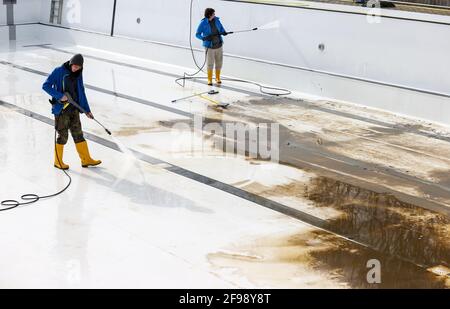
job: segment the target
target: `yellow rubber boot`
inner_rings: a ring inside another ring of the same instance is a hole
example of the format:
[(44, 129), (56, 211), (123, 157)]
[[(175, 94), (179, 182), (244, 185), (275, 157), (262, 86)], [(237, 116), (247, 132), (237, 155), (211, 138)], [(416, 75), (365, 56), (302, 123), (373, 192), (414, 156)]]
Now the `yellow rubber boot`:
[(84, 142), (76, 143), (75, 145), (81, 160), (82, 167), (96, 166), (102, 163), (100, 160), (95, 160), (91, 158), (89, 151), (88, 146), (86, 141), (82, 141)]
[(213, 85), (212, 78), (213, 80), (213, 72), (212, 70), (208, 70), (207, 72), (208, 76), (208, 85), (211, 86)]
[(221, 70), (216, 70), (216, 82), (217, 84), (221, 84), (222, 83), (221, 78)]
[(60, 144), (56, 144), (55, 147), (55, 156), (54, 167), (65, 170), (69, 169), (69, 166), (65, 164), (64, 165), (63, 159), (64, 145)]

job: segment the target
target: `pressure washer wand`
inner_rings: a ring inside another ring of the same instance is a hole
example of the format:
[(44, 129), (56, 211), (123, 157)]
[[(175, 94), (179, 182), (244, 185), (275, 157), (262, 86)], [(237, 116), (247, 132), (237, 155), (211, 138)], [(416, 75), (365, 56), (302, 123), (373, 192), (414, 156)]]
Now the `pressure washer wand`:
[(111, 131), (109, 130), (105, 127), (100, 122), (94, 118), (92, 119), (99, 124), (106, 132), (108, 135), (112, 135)]
[[(64, 93), (67, 98), (68, 98), (68, 102), (73, 105), (84, 113), (86, 113), (86, 109), (85, 111), (79, 104), (74, 101), (70, 94), (66, 92), (67, 93)], [(105, 130), (108, 135), (112, 135), (111, 131), (109, 130), (102, 124), (97, 120), (94, 118), (92, 119), (98, 124)]]
[(227, 32), (227, 34), (233, 34), (238, 33), (249, 32), (258, 30), (258, 28), (252, 28), (254, 29), (243, 30), (235, 31)]

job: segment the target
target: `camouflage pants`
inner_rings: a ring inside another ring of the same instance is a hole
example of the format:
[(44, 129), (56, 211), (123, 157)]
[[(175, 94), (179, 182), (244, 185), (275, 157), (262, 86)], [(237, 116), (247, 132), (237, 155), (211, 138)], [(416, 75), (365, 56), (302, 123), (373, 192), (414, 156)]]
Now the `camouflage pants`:
[(59, 144), (65, 145), (68, 140), (68, 131), (70, 130), (73, 139), (75, 143), (79, 143), (85, 141), (83, 134), (79, 111), (75, 109), (69, 110), (64, 111), (59, 115), (55, 117), (55, 127), (57, 131), (58, 135), (57, 142)]

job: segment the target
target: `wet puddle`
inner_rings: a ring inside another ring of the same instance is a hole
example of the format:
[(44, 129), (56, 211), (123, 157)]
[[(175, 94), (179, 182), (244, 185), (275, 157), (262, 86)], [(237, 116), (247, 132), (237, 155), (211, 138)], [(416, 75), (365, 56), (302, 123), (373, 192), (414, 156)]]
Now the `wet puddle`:
[(428, 267), (440, 265), (450, 266), (450, 220), (447, 216), (399, 200), (391, 194), (382, 194), (324, 177), (319, 177), (312, 180), (305, 190), (304, 196), (311, 201), (318, 207), (331, 207), (341, 212), (342, 215), (329, 221), (326, 228), (370, 246), (381, 252)]
[[(450, 220), (446, 215), (428, 210), (419, 206), (403, 202), (390, 193), (380, 193), (326, 177), (316, 177), (307, 182), (295, 183), (268, 188), (256, 193), (250, 187), (245, 189), (268, 198), (275, 197), (296, 197), (300, 200), (313, 204), (316, 210), (331, 211), (336, 215), (326, 220), (323, 231), (318, 230), (289, 235), (255, 240), (248, 244), (242, 244), (228, 252), (219, 252), (208, 255), (210, 263), (219, 268), (229, 268), (257, 284), (280, 287), (321, 287), (394, 288), (441, 288), (450, 287)], [(349, 159), (345, 157), (329, 161), (319, 157), (333, 142), (319, 140), (314, 132), (295, 132), (285, 126), (280, 126), (280, 163), (300, 168), (305, 168), (298, 162), (299, 155), (305, 162), (317, 162), (321, 165), (329, 165), (336, 169), (336, 163)], [(242, 115), (231, 107), (226, 116), (216, 114), (202, 120), (204, 125), (217, 122), (221, 128), (232, 121), (243, 123), (263, 123), (268, 121), (252, 115)], [(373, 259), (379, 260), (381, 264), (381, 284), (371, 284), (367, 282), (367, 261)], [(365, 162), (352, 160), (348, 166), (340, 164), (339, 169), (352, 169), (357, 162), (360, 167), (365, 167)], [(168, 129), (181, 121), (160, 121), (157, 126)], [(234, 138), (229, 141), (213, 146), (227, 152), (226, 142), (235, 142)], [(181, 122), (193, 128), (193, 118)], [(212, 132), (204, 139), (221, 138)], [(365, 176), (370, 177), (363, 168), (358, 172)], [(372, 166), (376, 171), (385, 167)], [(327, 151), (327, 155), (337, 155)]]
[[(245, 252), (260, 258), (244, 259), (236, 253), (232, 255), (225, 252), (214, 253), (208, 256), (212, 265), (234, 269), (249, 280), (270, 285), (277, 285), (277, 275), (271, 276), (281, 268), (290, 270), (293, 274), (285, 273), (284, 278), (288, 285), (304, 287), (321, 287), (334, 282), (336, 286), (363, 288), (450, 288), (450, 219), (442, 214), (400, 201), (394, 195), (378, 193), (325, 177), (312, 178), (308, 183), (292, 183), (266, 189), (264, 196), (294, 196), (313, 203), (314, 207), (333, 209), (338, 215), (326, 221), (325, 229), (354, 240), (359, 243), (353, 242), (328, 232), (318, 230), (310, 232), (258, 240), (232, 249), (237, 252)], [(381, 264), (381, 284), (370, 284), (367, 280), (368, 267), (367, 262), (372, 259), (378, 259)], [(298, 284), (292, 283), (293, 278), (297, 278)]]
[[(237, 277), (243, 277), (252, 283), (263, 287), (290, 288), (412, 288), (450, 288), (450, 279), (445, 276), (438, 276), (413, 264), (377, 252), (347, 241), (332, 234), (320, 231), (315, 231), (281, 238), (268, 238), (257, 240), (249, 244), (234, 248), (235, 253), (227, 252), (219, 252), (208, 255), (209, 262), (216, 268), (232, 270)], [(370, 270), (367, 266), (367, 262), (373, 259), (380, 261), (380, 283), (368, 283), (367, 276)], [(244, 252), (243, 256), (236, 253)]]

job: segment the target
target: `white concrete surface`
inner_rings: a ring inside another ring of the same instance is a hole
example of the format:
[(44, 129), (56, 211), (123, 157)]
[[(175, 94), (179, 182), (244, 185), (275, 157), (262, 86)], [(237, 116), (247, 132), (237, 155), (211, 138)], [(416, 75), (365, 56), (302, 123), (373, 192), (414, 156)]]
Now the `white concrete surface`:
[[(25, 193), (47, 194), (55, 192), (67, 183), (63, 173), (53, 168), (53, 129), (48, 96), (40, 89), (46, 75), (79, 51), (86, 55), (84, 76), (89, 100), (95, 117), (113, 131), (113, 137), (108, 136), (97, 124), (82, 117), (84, 131), (105, 142), (88, 141), (93, 157), (103, 160), (101, 167), (82, 169), (72, 141), (66, 146), (65, 161), (71, 168), (72, 186), (60, 196), (0, 214), (0, 288), (50, 287), (55, 288), (232, 288), (352, 287), (352, 283), (343, 276), (315, 268), (310, 256), (297, 253), (317, 248), (324, 250), (334, 246), (315, 234), (319, 229), (253, 202), (170, 171), (166, 166), (182, 168), (220, 183), (265, 197), (324, 220), (340, 217), (341, 212), (330, 207), (320, 208), (298, 194), (297, 186), (289, 193), (275, 191), (286, 186), (304, 184), (318, 175), (315, 171), (223, 154), (212, 139), (201, 135), (171, 131), (174, 123), (186, 123), (194, 113), (219, 120), (243, 121), (250, 116), (272, 120), (290, 128), (293, 134), (304, 134), (304, 142), (313, 144), (318, 154), (344, 155), (346, 160), (357, 160), (356, 169), (368, 163), (379, 166), (362, 177), (347, 171), (317, 166), (342, 177), (380, 186), (383, 193), (392, 190), (403, 195), (437, 204), (436, 209), (448, 211), (450, 203), (448, 181), (445, 174), (450, 166), (448, 158), (448, 127), (415, 121), (380, 111), (387, 110), (450, 125), (450, 99), (395, 88), (309, 72), (304, 74), (292, 68), (227, 56), (225, 73), (296, 90), (289, 98), (302, 101), (303, 106), (251, 106), (250, 99), (260, 99), (254, 86), (230, 83), (235, 89), (221, 88), (216, 100), (233, 103), (239, 100), (247, 103), (235, 107), (229, 115), (214, 110), (203, 100), (196, 98), (173, 104), (170, 100), (210, 89), (203, 84), (188, 83), (186, 88), (178, 87), (173, 80), (191, 66), (189, 51), (166, 43), (185, 45), (183, 30), (178, 33), (179, 41), (166, 41), (165, 34), (127, 28), (127, 20), (135, 23), (133, 8), (118, 21), (118, 31), (124, 35), (163, 41), (164, 44), (39, 25), (17, 26), (18, 42), (8, 42), (4, 27), (0, 27), (0, 100), (7, 104), (0, 104), (0, 200), (18, 198)], [(446, 87), (446, 71), (439, 67), (423, 67), (420, 55), (441, 35), (446, 33), (446, 29), (424, 39), (426, 44), (414, 42), (412, 57), (420, 63), (404, 72), (402, 65), (388, 74), (385, 66), (374, 53), (369, 55), (383, 80), (392, 81), (399, 76), (424, 87)], [(367, 77), (375, 71), (360, 71), (358, 66), (339, 67), (340, 57), (330, 56), (324, 63), (310, 54), (315, 66), (332, 70), (352, 70)], [(109, 141), (167, 163), (162, 165), (152, 164), (107, 147)], [(259, 45), (252, 53), (259, 57), (285, 57), (290, 61), (306, 61), (292, 54), (293, 50), (277, 55)], [(82, 21), (87, 30), (106, 33), (107, 10), (96, 20)], [(423, 83), (412, 73), (424, 70), (435, 73)], [(441, 49), (435, 49), (434, 65), (448, 61)], [(279, 239), (298, 240), (299, 234), (309, 246), (289, 245)], [(340, 100), (378, 107), (378, 111), (340, 102)], [(243, 55), (251, 50), (230, 43), (230, 48)], [(243, 23), (263, 22), (257, 13), (251, 12), (252, 19)], [(395, 127), (407, 125), (418, 130), (397, 132)], [(294, 46), (306, 41), (313, 48), (312, 36), (302, 41), (297, 37)], [(158, 2), (158, 10), (170, 9), (172, 4)], [(282, 40), (281, 30), (268, 34), (277, 40)], [(153, 28), (146, 14), (141, 27)], [(345, 51), (336, 37), (330, 38), (340, 51)], [(349, 271), (366, 267), (362, 264), (346, 266)], [(366, 47), (358, 46), (363, 51), (371, 41), (359, 33)], [(344, 242), (354, 245), (353, 241), (328, 233)], [(47, 48), (28, 45), (51, 43)], [(324, 106), (338, 114), (322, 112)], [(337, 113), (347, 113), (354, 117), (342, 117)], [(306, 17), (300, 22), (313, 21), (312, 17)], [(377, 38), (382, 41), (386, 38), (380, 32)], [(137, 1), (129, 6), (138, 9)], [(374, 124), (366, 119), (386, 124)]]
[[(0, 241), (2, 249), (0, 268), (0, 288), (46, 287), (61, 288), (86, 287), (117, 287), (192, 288), (197, 287), (224, 288), (261, 286), (256, 282), (248, 282), (245, 278), (230, 279), (227, 273), (210, 265), (206, 257), (235, 242), (261, 235), (282, 233), (311, 229), (300, 222), (221, 191), (129, 158), (124, 154), (89, 141), (92, 155), (105, 161), (100, 168), (82, 169), (71, 140), (66, 147), (65, 160), (71, 167), (72, 185), (64, 195), (0, 215)], [(26, 191), (42, 194), (52, 193), (65, 185), (67, 180), (63, 173), (52, 167), (53, 127), (4, 107), (0, 107), (0, 132), (1, 199), (18, 197)], [(181, 116), (88, 90), (93, 113), (116, 133), (126, 146), (159, 143), (161, 148), (155, 152), (139, 147), (148, 153), (163, 153), (169, 142), (165, 137), (159, 142), (157, 132), (150, 141), (145, 133), (132, 136), (120, 136), (120, 131), (127, 127), (146, 126), (154, 120), (184, 120)], [(192, 90), (182, 90), (169, 78), (140, 73), (100, 62), (86, 60), (86, 83), (128, 93), (165, 104), (174, 96), (182, 96)], [(8, 77), (0, 82), (0, 97), (4, 101), (51, 118), (47, 95), (40, 90), (45, 77), (2, 65), (0, 75)], [(47, 72), (64, 61), (68, 56), (57, 52), (34, 48), (19, 48), (15, 51), (1, 53), (0, 59)], [(235, 169), (238, 163), (249, 169), (259, 168), (236, 158), (219, 157), (209, 159), (211, 168), (219, 162)], [(175, 107), (190, 112), (204, 110), (206, 106), (200, 102), (186, 102)], [(107, 138), (94, 123), (83, 120), (84, 130)], [(224, 180), (231, 182), (246, 179), (247, 173), (236, 170), (235, 174), (229, 172)], [(301, 177), (301, 173), (286, 169), (286, 177)], [(175, 157), (166, 160), (181, 163), (187, 159)], [(197, 161), (188, 161), (184, 166), (195, 165)], [(231, 97), (240, 97), (236, 94), (227, 93)]]

